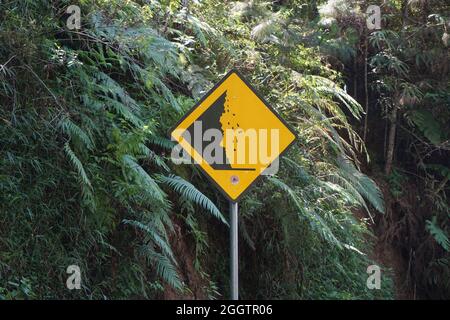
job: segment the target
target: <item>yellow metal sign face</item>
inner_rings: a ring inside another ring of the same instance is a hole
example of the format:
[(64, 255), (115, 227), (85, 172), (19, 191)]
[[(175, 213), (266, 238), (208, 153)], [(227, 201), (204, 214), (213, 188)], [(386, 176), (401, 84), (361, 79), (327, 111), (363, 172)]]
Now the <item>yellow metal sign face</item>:
[(230, 200), (235, 201), (250, 187), (261, 174), (271, 174), (277, 172), (279, 156), (295, 141), (295, 134), (275, 112), (235, 70), (228, 74), (208, 93), (201, 100), (184, 118), (180, 120), (170, 135), (206, 174)]

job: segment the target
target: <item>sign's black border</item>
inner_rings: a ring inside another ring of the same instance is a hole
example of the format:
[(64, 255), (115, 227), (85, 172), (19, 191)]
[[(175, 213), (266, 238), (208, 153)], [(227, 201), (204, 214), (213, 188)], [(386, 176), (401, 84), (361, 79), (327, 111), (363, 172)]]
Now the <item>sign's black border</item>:
[[(233, 74), (236, 74), (250, 89), (265, 105), (285, 126), (294, 136), (294, 140), (286, 147), (274, 161), (279, 160), (292, 146), (298, 139), (298, 137), (296, 133), (291, 127), (276, 111), (258, 92), (246, 79), (237, 69), (233, 68), (200, 99), (174, 126), (170, 129), (169, 136), (172, 140), (172, 133), (193, 111), (197, 108), (226, 80)], [(232, 199), (218, 183), (198, 164), (193, 164), (200, 168), (200, 170), (212, 183), (225, 197), (228, 200), (233, 203), (239, 202), (239, 201), (249, 190), (255, 184), (262, 178), (263, 174), (262, 172), (236, 199)], [(271, 166), (269, 166), (266, 170)]]

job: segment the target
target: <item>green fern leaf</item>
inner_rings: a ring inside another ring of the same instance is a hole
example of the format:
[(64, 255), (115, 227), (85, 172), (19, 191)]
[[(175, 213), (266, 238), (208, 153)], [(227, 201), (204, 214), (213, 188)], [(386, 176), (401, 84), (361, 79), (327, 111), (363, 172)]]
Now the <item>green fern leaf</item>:
[(65, 133), (72, 139), (76, 139), (77, 141), (81, 141), (87, 149), (91, 150), (94, 148), (94, 144), (88, 134), (77, 125), (70, 120), (69, 118), (65, 118), (60, 124), (63, 131)]
[(138, 164), (132, 156), (128, 155), (125, 155), (121, 158), (124, 165), (132, 174), (136, 179), (136, 181), (145, 193), (149, 194), (153, 199), (163, 203), (166, 198), (166, 196), (159, 186), (151, 176)]
[(313, 229), (317, 231), (325, 240), (335, 245), (340, 248), (342, 248), (342, 244), (336, 237), (333, 233), (331, 229), (327, 224), (323, 218), (313, 210), (310, 210), (297, 195), (295, 191), (278, 178), (274, 177), (267, 178), (276, 186), (287, 193), (295, 205), (300, 215), (307, 219)]
[(157, 178), (159, 181), (166, 184), (172, 188), (177, 192), (181, 194), (186, 198), (199, 205), (210, 212), (214, 216), (220, 220), (224, 223), (228, 225), (227, 221), (225, 219), (219, 209), (215, 206), (213, 202), (197, 189), (190, 183), (178, 176), (172, 175), (166, 176), (162, 175), (158, 175)]
[(69, 159), (69, 160), (77, 171), (83, 183), (90, 188), (92, 188), (91, 182), (90, 181), (86, 173), (83, 165), (79, 159), (70, 147), (68, 143), (65, 143), (64, 148), (64, 150)]
[(412, 120), (419, 129), (430, 142), (436, 145), (440, 144), (442, 140), (442, 130), (440, 124), (436, 121), (431, 112), (423, 110), (417, 110), (412, 112)]
[(145, 232), (146, 235), (151, 238), (152, 241), (161, 249), (164, 254), (168, 257), (176, 264), (175, 258), (168, 242), (159, 234), (157, 229), (149, 224), (144, 224), (138, 221), (134, 220), (129, 220), (125, 219), (124, 218), (123, 223), (133, 226)]
[(450, 250), (450, 240), (445, 231), (441, 229), (438, 225), (436, 216), (434, 216), (431, 221), (429, 220), (426, 221), (426, 228), (430, 233), (439, 245), (440, 244), (448, 253)]
[(152, 247), (148, 245), (142, 245), (141, 250), (142, 254), (146, 257), (150, 264), (155, 266), (157, 274), (176, 290), (182, 290), (184, 286), (180, 278), (176, 267), (167, 256), (154, 251)]

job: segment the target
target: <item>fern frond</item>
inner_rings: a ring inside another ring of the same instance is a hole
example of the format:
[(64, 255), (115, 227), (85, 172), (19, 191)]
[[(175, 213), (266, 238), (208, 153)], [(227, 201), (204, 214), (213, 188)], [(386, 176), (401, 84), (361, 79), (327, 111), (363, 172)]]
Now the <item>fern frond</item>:
[(341, 155), (342, 156), (338, 156), (337, 163), (340, 169), (339, 171), (339, 175), (352, 184), (357, 191), (366, 199), (370, 202), (375, 209), (381, 213), (384, 213), (385, 210), (384, 205), (383, 196), (381, 191), (374, 181), (367, 176), (357, 170), (357, 169), (350, 160)]
[(335, 236), (330, 228), (321, 216), (312, 210), (307, 207), (305, 203), (300, 199), (294, 190), (278, 178), (274, 177), (268, 177), (269, 181), (282, 190), (288, 194), (290, 199), (292, 200), (300, 215), (307, 219), (307, 220), (315, 231), (316, 231), (327, 241), (341, 248), (342, 248), (342, 244)]
[(172, 148), (177, 144), (169, 139), (167, 139), (167, 138), (154, 135), (151, 135), (147, 140), (148, 143), (152, 144), (167, 150), (172, 150)]
[(161, 202), (161, 203), (165, 201), (166, 197), (165, 193), (161, 189), (152, 177), (139, 165), (131, 155), (125, 155), (121, 158), (124, 165), (132, 174), (136, 178), (136, 182), (142, 187), (142, 191), (152, 196), (156, 200)]
[(164, 98), (176, 112), (180, 113), (182, 110), (178, 102), (170, 89), (165, 85), (163, 81), (162, 81), (157, 77), (152, 75), (151, 80), (154, 84), (158, 90), (162, 94)]
[(279, 28), (280, 20), (279, 22), (279, 18), (275, 13), (274, 15), (262, 22), (257, 25), (252, 29), (251, 33), (251, 37), (256, 40), (263, 42), (265, 42), (269, 40)]
[(442, 137), (444, 133), (439, 123), (433, 116), (431, 112), (423, 110), (416, 110), (411, 112), (411, 119), (413, 122), (419, 129), (428, 140), (435, 145), (439, 145), (442, 141)]
[(157, 166), (163, 169), (167, 172), (171, 171), (170, 170), (170, 169), (165, 162), (164, 159), (152, 150), (142, 143), (139, 143), (138, 146), (140, 153), (146, 156), (148, 160), (149, 160)]
[(431, 221), (429, 220), (426, 221), (426, 228), (430, 233), (439, 245), (440, 245), (448, 252), (450, 252), (450, 240), (448, 236), (445, 232), (445, 231), (441, 229), (438, 225), (436, 216), (434, 216)]
[(199, 20), (198, 18), (190, 14), (186, 14), (185, 12), (181, 12), (179, 16), (179, 17), (183, 17), (184, 16), (194, 32), (197, 38), (203, 46), (207, 46), (208, 44), (208, 38), (210, 39), (218, 37), (221, 37), (220, 33), (204, 21)]
[(141, 127), (143, 125), (143, 121), (135, 115), (129, 110), (127, 106), (120, 102), (109, 97), (106, 96), (102, 98), (105, 100), (107, 106), (113, 109), (117, 114), (121, 116), (126, 120), (133, 124), (133, 125), (137, 127)]
[(305, 80), (312, 82), (312, 88), (319, 94), (316, 96), (320, 96), (320, 93), (330, 94), (338, 99), (342, 103), (343, 103), (353, 116), (357, 119), (361, 119), (361, 115), (364, 111), (361, 105), (357, 101), (341, 88), (333, 81), (320, 76), (308, 75), (310, 76), (305, 76)]
[(168, 176), (160, 175), (159, 174), (157, 179), (161, 182), (166, 184), (172, 188), (177, 192), (181, 194), (187, 199), (199, 205), (211, 213), (215, 217), (222, 221), (224, 223), (228, 225), (227, 221), (223, 216), (219, 209), (215, 206), (213, 202), (197, 189), (190, 183), (180, 177), (172, 174)]
[(68, 118), (66, 116), (61, 122), (61, 127), (64, 133), (68, 135), (71, 139), (75, 139), (78, 141), (82, 142), (84, 145), (88, 150), (92, 150), (94, 148), (94, 144), (92, 140), (86, 132)]
[(91, 182), (90, 181), (86, 173), (83, 165), (79, 159), (70, 147), (68, 143), (66, 142), (64, 146), (64, 150), (69, 160), (73, 166), (76, 170), (83, 183), (90, 188), (92, 188)]
[(149, 245), (142, 245), (141, 250), (142, 254), (146, 257), (150, 265), (154, 265), (156, 273), (172, 287), (177, 290), (183, 290), (184, 285), (180, 278), (176, 267), (167, 256), (157, 252)]
[(154, 242), (162, 251), (166, 256), (170, 258), (175, 265), (177, 264), (171, 248), (166, 239), (163, 238), (158, 232), (158, 230), (149, 224), (144, 224), (140, 221), (124, 219), (122, 223), (133, 226), (145, 232), (146, 236), (150, 238), (152, 242)]

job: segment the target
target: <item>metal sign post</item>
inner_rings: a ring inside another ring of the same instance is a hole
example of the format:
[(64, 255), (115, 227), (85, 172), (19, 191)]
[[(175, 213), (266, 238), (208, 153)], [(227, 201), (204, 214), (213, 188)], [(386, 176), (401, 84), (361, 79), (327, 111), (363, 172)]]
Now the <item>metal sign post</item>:
[(239, 291), (238, 270), (238, 203), (230, 201), (230, 300), (238, 300)]

